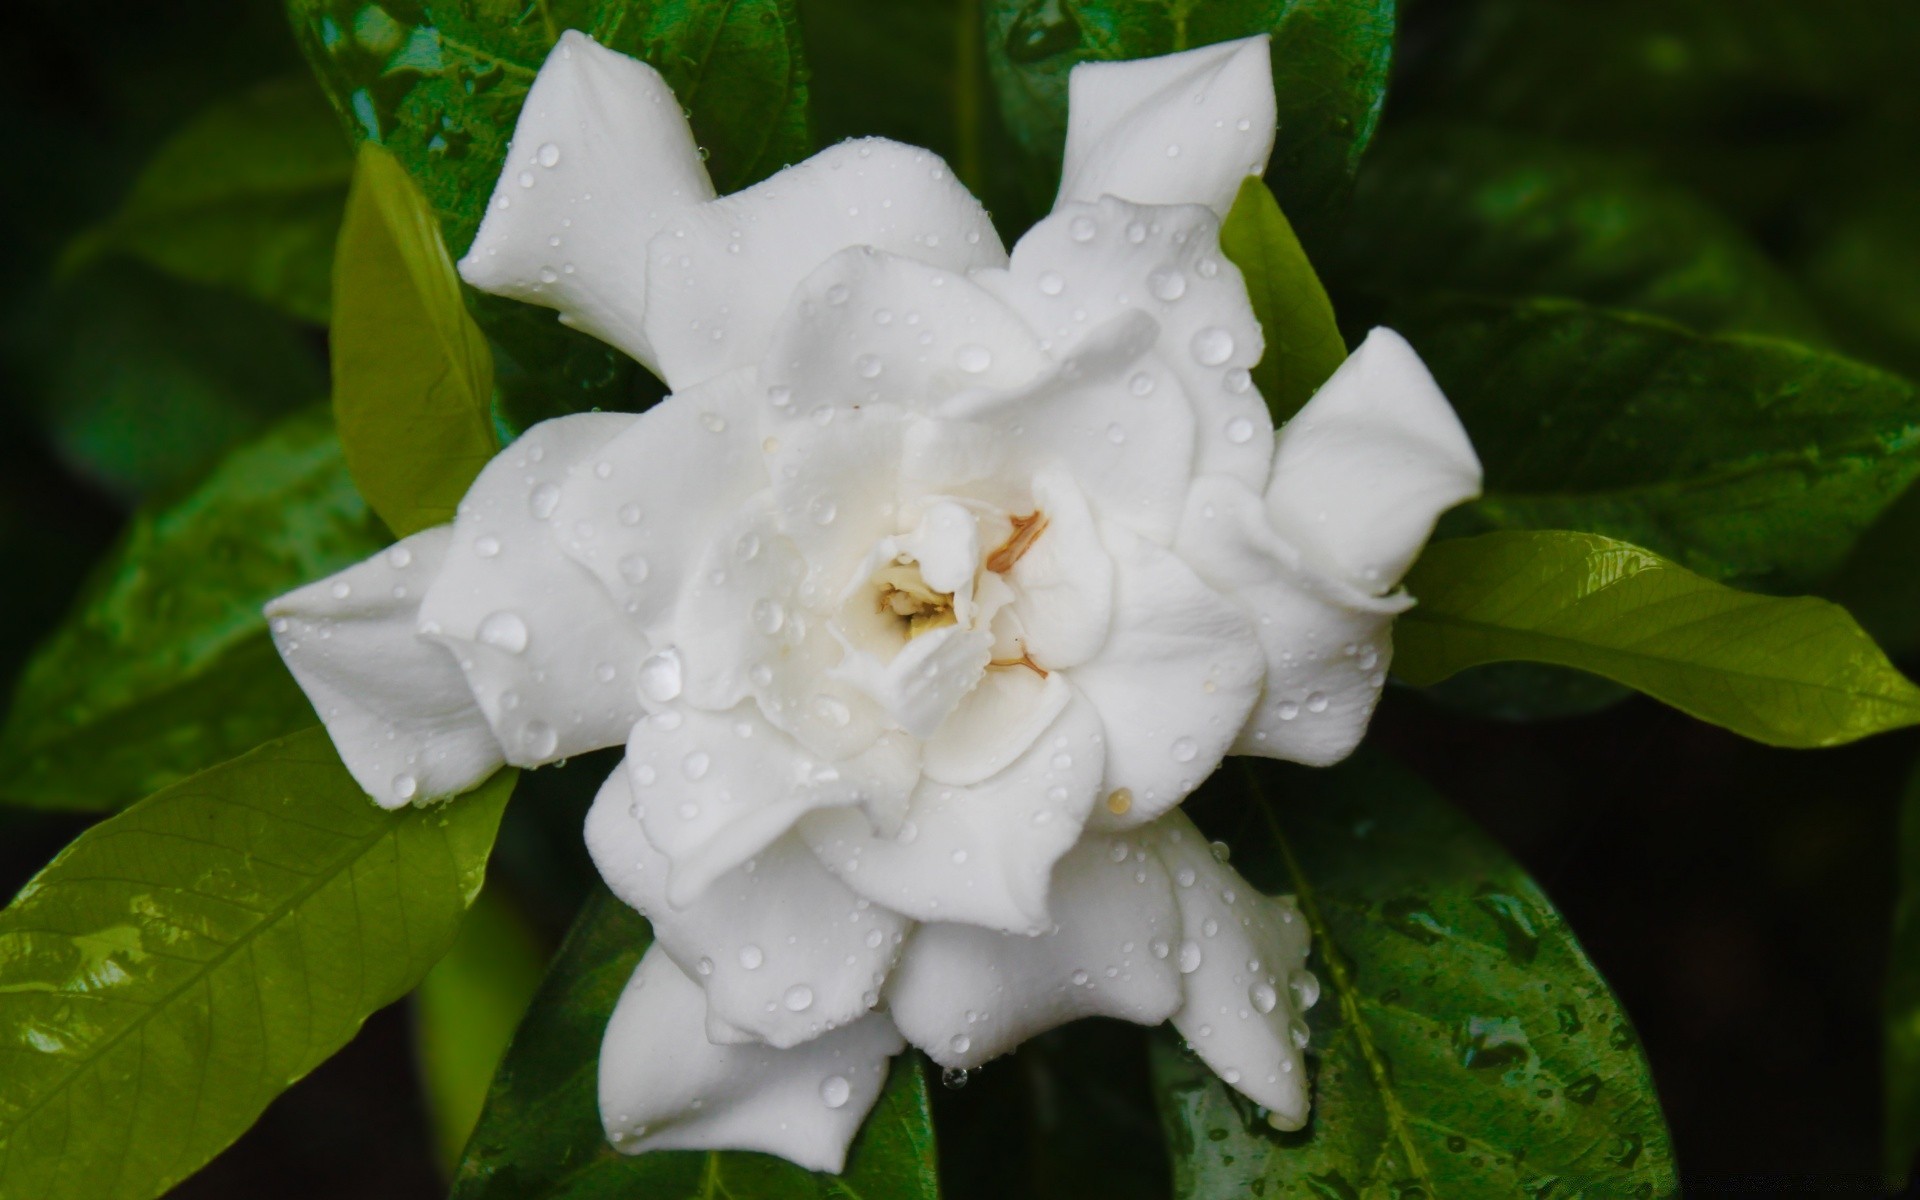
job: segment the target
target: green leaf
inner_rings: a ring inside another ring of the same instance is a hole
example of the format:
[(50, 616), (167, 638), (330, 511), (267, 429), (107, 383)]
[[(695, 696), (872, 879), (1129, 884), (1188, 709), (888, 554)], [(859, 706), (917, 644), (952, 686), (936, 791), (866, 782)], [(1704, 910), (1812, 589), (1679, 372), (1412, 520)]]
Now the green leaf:
[(1635, 542), (1715, 579), (1771, 591), (1802, 590), (1835, 570), (1858, 535), (1920, 474), (1920, 399), (1911, 383), (1854, 361), (1786, 341), (1747, 335), (1705, 336), (1657, 319), (1549, 299), (1512, 302), (1441, 298), (1394, 308), (1391, 321), (1420, 350), (1463, 421), (1486, 468), (1486, 495), (1454, 517), (1452, 529), (1579, 529)]
[(1222, 251), (1242, 272), (1266, 344), (1263, 357), (1253, 370), (1254, 379), (1278, 426), (1296, 413), (1348, 355), (1326, 293), (1273, 194), (1260, 179), (1249, 177), (1243, 184), (1219, 231)]
[(1411, 684), (1429, 685), (1465, 668), (1491, 662), (1532, 661), (1581, 669), (1629, 686), (1696, 717), (1766, 744), (1794, 747), (1833, 746), (1920, 722), (1920, 690), (1898, 672), (1843, 608), (1821, 599), (1766, 597), (1721, 586), (1637, 546), (1589, 534), (1552, 531), (1492, 534), (1430, 545), (1406, 581), (1419, 604), (1396, 621), (1394, 673)]
[(273, 743), (158, 793), (84, 833), (24, 888), (0, 919), (0, 1195), (52, 1200), (142, 1200), (159, 1195), (209, 1160), (249, 1126), (273, 1098), (347, 1042), (368, 1015), (408, 993), (452, 942), (458, 923), (481, 887), (489, 849), (515, 775), (510, 771), (445, 807), (387, 812), (375, 806), (341, 766), (323, 730), (314, 729)]
[(1364, 754), (1330, 771), (1262, 763), (1222, 777), (1212, 790), (1216, 809), (1231, 817), (1238, 864), (1259, 887), (1295, 892), (1313, 933), (1313, 965), (1325, 989), (1309, 1016), (1315, 1097), (1307, 1129), (1275, 1133), (1241, 1097), (1167, 1037), (1156, 1049), (1155, 1068), (1175, 1169), (1175, 1192), (1182, 1200), (1232, 1196), (1409, 1197), (1662, 1197), (1678, 1194), (1671, 1148), (1648, 1070), (1627, 1017), (1546, 896), (1498, 847), (1414, 777), (1375, 756)]
[(159, 147), (116, 214), (69, 249), (69, 266), (101, 253), (124, 252), (183, 279), (242, 292), (308, 321), (325, 322), (328, 314), (329, 270), (353, 160), (329, 107), (309, 77), (271, 82), (209, 108)]
[(1304, 231), (1319, 227), (1346, 197), (1355, 171), (1378, 122), (1384, 98), (1395, 24), (1393, 0), (1042, 0), (986, 0), (988, 61), (1003, 115), (1028, 162), (1035, 197), (1045, 208), (1057, 187), (1067, 119), (1067, 78), (1071, 67), (1083, 61), (1145, 58), (1262, 33), (1270, 33), (1279, 127), (1270, 176), (1285, 210)]
[[(532, 79), (561, 31), (579, 28), (611, 48), (642, 57), (661, 71), (687, 110), (715, 183), (724, 194), (756, 181), (808, 153), (806, 69), (792, 0), (736, 0), (720, 5), (688, 0), (546, 0), (534, 7), (517, 0), (452, 0), (446, 4), (370, 6), (355, 0), (287, 0), (296, 35), (335, 108), (355, 139), (383, 143), (420, 184), (454, 251), (468, 247), (505, 160), (506, 147)], [(636, 407), (636, 367), (594, 339), (557, 324), (551, 314), (513, 301), (476, 301), (475, 313), (501, 350), (505, 408), (518, 424), (569, 410)]]
[(1785, 275), (1735, 225), (1687, 190), (1659, 179), (1629, 160), (1484, 128), (1429, 124), (1396, 130), (1378, 142), (1357, 185), (1353, 213), (1328, 263), (1344, 287), (1399, 294), (1444, 291), (1513, 298), (1555, 296), (1663, 316), (1703, 332), (1762, 332), (1816, 344), (1826, 339), (1821, 324)]
[(596, 1084), (600, 1042), (616, 1001), (652, 938), (645, 920), (600, 887), (582, 909), (508, 1051), (469, 1145), (452, 1193), (454, 1200), (532, 1200), (543, 1196), (573, 1200), (642, 1196), (655, 1200), (730, 1198), (734, 1200), (938, 1200), (933, 1132), (924, 1079), (916, 1056), (896, 1059), (880, 1097), (851, 1150), (844, 1176), (815, 1175), (774, 1156), (745, 1152), (659, 1151), (637, 1156), (622, 1155), (607, 1144), (599, 1117)]
[(451, 1176), (477, 1120), (499, 1061), (539, 984), (546, 965), (546, 955), (520, 912), (493, 887), (477, 899), (448, 953), (430, 971), (415, 993), (416, 1043), (430, 1117), (444, 1169)]
[(492, 418), (492, 362), (486, 342), (464, 307), (459, 282), (431, 213), (397, 159), (375, 144), (360, 150), (335, 264), (335, 316), (331, 337), (334, 384), (333, 407), (347, 463), (363, 496), (397, 536), (449, 521), (473, 479), (499, 449)]
[(1920, 180), (1918, 176), (1865, 192), (1850, 190), (1840, 211), (1828, 215), (1799, 265), (1809, 291), (1830, 315), (1837, 332), (1850, 351), (1913, 378), (1920, 377), (1920, 229), (1911, 215), (1920, 209)]
[(241, 296), (168, 277), (139, 262), (108, 260), (54, 285), (47, 296), (28, 305), (29, 317), (12, 333), (21, 357), (21, 399), (46, 430), (59, 456), (81, 476), (119, 496), (134, 500), (189, 486), (223, 454), (277, 419), (326, 396), (326, 375), (309, 333), (289, 319)]
[(1884, 1166), (1889, 1191), (1897, 1191), (1907, 1182), (1920, 1152), (1920, 772), (1914, 773), (1900, 806), (1897, 865), (1900, 885), (1894, 909), (1884, 1004), (1883, 1092), (1885, 1117)]
[(348, 476), (324, 409), (298, 415), (230, 456), (196, 489), (175, 502), (139, 511), (114, 551), (104, 559), (64, 622), (41, 644), (19, 680), (0, 740), (0, 798), (35, 807), (109, 811), (271, 739), (315, 723), (313, 711), (273, 650), (260, 610), (268, 600), (309, 580), (332, 573), (375, 552), (384, 541)]

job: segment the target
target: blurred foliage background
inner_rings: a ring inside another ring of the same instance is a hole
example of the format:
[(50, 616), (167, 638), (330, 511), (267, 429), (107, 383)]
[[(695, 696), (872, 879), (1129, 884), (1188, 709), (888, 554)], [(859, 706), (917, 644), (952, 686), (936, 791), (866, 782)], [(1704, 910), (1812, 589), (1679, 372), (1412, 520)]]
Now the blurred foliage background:
[[(1402, 13), (1387, 107), (1351, 200), (1296, 220), (1345, 322), (1393, 312), (1383, 296), (1416, 285), (1486, 296), (1556, 294), (1659, 312), (1699, 327), (1783, 334), (1913, 378), (1920, 364), (1920, 9), (1890, 0), (1408, 0)], [(349, 168), (347, 150), (277, 3), (207, 0), (191, 6), (26, 0), (13, 6), (0, 83), (16, 149), (0, 224), (0, 367), (9, 436), (0, 440), (0, 550), (10, 583), (0, 594), (0, 674), (11, 681), (140, 505), (182, 495), (231, 447), (325, 395), (325, 266)], [(1896, 812), (1920, 742), (1912, 731), (1821, 754), (1771, 750), (1571, 677), (1479, 675), (1429, 693), (1390, 692), (1374, 735), (1496, 835), (1553, 897), (1635, 1019), (1653, 1067), (1689, 1194), (1875, 1185), (1881, 1165), (1881, 994), (1896, 885)], [(1089, 1176), (1142, 1197), (1163, 1190), (1164, 1164), (1133, 1036), (1099, 1024), (1066, 1029), (937, 1099), (946, 1173), (1009, 1194), (1064, 1195)], [(436, 1052), (415, 1021), (428, 1002), (388, 1009), (178, 1196), (439, 1196), (447, 1149), (417, 1064)], [(931, 145), (977, 181), (1011, 235), (1034, 213), (995, 126), (971, 143), (909, 99), (931, 60), (979, 106), (994, 105), (979, 49), (952, 45), (960, 4), (803, 0), (801, 16), (862, 33), (813, 47), (816, 140), (879, 132)], [(607, 763), (598, 757), (528, 777), (498, 846), (495, 916), (473, 922), (482, 962), (502, 963), (503, 1020), (591, 882), (576, 830)], [(1920, 543), (1920, 494), (1911, 491), (1818, 586), (1853, 609), (1912, 675), (1920, 665), (1914, 562)], [(10, 893), (84, 825), (83, 818), (0, 809), (0, 889)], [(195, 188), (204, 158), (244, 158), (279, 206), (259, 227)], [(1073, 0), (1045, 0), (1019, 12), (1028, 38), (1073, 38)], [(249, 132), (262, 110), (318, 147), (284, 164)], [(1488, 722), (1483, 713), (1520, 710), (1552, 719)], [(174, 215), (167, 239), (145, 236), (156, 216)]]

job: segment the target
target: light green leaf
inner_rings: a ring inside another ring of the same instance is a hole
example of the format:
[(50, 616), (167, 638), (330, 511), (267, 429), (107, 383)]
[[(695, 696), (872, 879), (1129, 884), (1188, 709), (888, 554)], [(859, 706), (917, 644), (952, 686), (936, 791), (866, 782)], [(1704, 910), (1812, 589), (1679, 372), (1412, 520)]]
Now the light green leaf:
[(1909, 382), (1851, 360), (1786, 341), (1747, 335), (1704, 336), (1662, 320), (1561, 301), (1441, 298), (1394, 307), (1391, 321), (1419, 350), (1464, 421), (1486, 469), (1486, 496), (1451, 519), (1454, 529), (1582, 529), (1645, 546), (1711, 578), (1770, 591), (1803, 590), (1836, 569), (1859, 534), (1920, 474), (1920, 397)]
[(1546, 896), (1502, 851), (1416, 778), (1365, 753), (1330, 771), (1260, 763), (1218, 777), (1207, 799), (1229, 825), (1202, 822), (1230, 839), (1239, 868), (1259, 887), (1296, 893), (1311, 930), (1321, 998), (1309, 1015), (1314, 1110), (1304, 1131), (1277, 1133), (1241, 1097), (1168, 1038), (1155, 1048), (1155, 1071), (1175, 1168), (1175, 1194), (1185, 1200), (1264, 1195), (1379, 1200), (1407, 1197), (1669, 1197), (1678, 1193), (1671, 1148), (1649, 1073), (1628, 1018)]
[(274, 653), (260, 610), (270, 598), (375, 553), (384, 540), (348, 476), (324, 409), (291, 417), (264, 437), (231, 454), (199, 487), (173, 503), (140, 511), (60, 626), (41, 644), (20, 678), (0, 739), (0, 799), (36, 807), (108, 811), (316, 720), (311, 708)]
[(335, 264), (335, 316), (331, 336), (335, 417), (349, 470), (370, 505), (399, 537), (451, 519), (459, 500), (499, 445), (492, 421), (492, 362), (485, 340), (464, 307), (460, 285), (430, 210), (398, 161), (380, 146), (366, 143), (360, 150)]
[(159, 1195), (209, 1160), (249, 1126), (273, 1098), (349, 1041), (368, 1015), (408, 993), (452, 942), (458, 923), (482, 885), (487, 856), (515, 774), (504, 771), (479, 790), (442, 807), (386, 812), (374, 805), (341, 766), (323, 730), (315, 729), (279, 741), (169, 788), (88, 830), (27, 885), (0, 918), (0, 1193), (49, 1200), (142, 1200)]
[(444, 1169), (450, 1178), (478, 1118), (495, 1070), (544, 973), (547, 958), (523, 916), (497, 889), (487, 889), (476, 901), (448, 953), (432, 968), (415, 993), (416, 1041), (428, 1110)]
[(1823, 326), (1789, 280), (1738, 227), (1691, 192), (1658, 178), (1630, 159), (1571, 148), (1560, 143), (1482, 128), (1431, 123), (1395, 129), (1376, 144), (1356, 188), (1353, 212), (1325, 265), (1345, 288), (1399, 294), (1445, 291), (1518, 299), (1553, 296), (1665, 317), (1700, 331), (1765, 333), (1815, 344), (1825, 341)]
[(1376, 127), (1383, 103), (1395, 24), (1394, 0), (1060, 0), (986, 0), (987, 57), (1003, 115), (1026, 158), (1034, 196), (1044, 210), (1056, 190), (1067, 121), (1067, 80), (1070, 68), (1080, 62), (1150, 57), (1266, 32), (1273, 35), (1272, 57), (1280, 126), (1270, 173), (1281, 203), (1303, 233), (1321, 226), (1346, 197), (1354, 173)]
[(600, 1042), (616, 1001), (652, 938), (643, 919), (600, 887), (587, 902), (549, 972), (497, 1075), (453, 1189), (453, 1200), (602, 1200), (640, 1196), (664, 1200), (936, 1200), (939, 1195), (928, 1097), (917, 1056), (904, 1056), (893, 1063), (887, 1084), (849, 1154), (847, 1171), (839, 1177), (814, 1174), (776, 1157), (750, 1152), (660, 1151), (637, 1156), (622, 1155), (607, 1144), (598, 1114), (597, 1077)]
[(353, 160), (324, 97), (309, 77), (269, 83), (209, 108), (160, 146), (117, 213), (76, 242), (67, 255), (70, 266), (100, 253), (125, 252), (184, 279), (243, 292), (309, 321), (325, 322), (328, 312), (329, 270)]
[(1426, 686), (1468, 667), (1490, 662), (1531, 661), (1576, 668), (1625, 684), (1696, 717), (1766, 744), (1794, 747), (1830, 746), (1920, 722), (1920, 690), (1898, 672), (1843, 608), (1815, 597), (1779, 598), (1740, 592), (1700, 577), (1640, 547), (1590, 534), (1553, 531), (1493, 534), (1433, 544), (1416, 564), (1405, 585), (1419, 603), (1396, 621), (1394, 672), (1409, 683)]
[(1883, 1092), (1884, 1100), (1884, 1166), (1889, 1192), (1899, 1191), (1908, 1181), (1920, 1148), (1920, 771), (1910, 781), (1901, 804), (1897, 844), (1899, 889), (1894, 910), (1884, 1001)]
[(1221, 251), (1241, 270), (1266, 343), (1263, 356), (1252, 372), (1256, 383), (1278, 426), (1298, 411), (1348, 355), (1326, 292), (1277, 201), (1261, 179), (1245, 179), (1220, 231)]
[[(506, 147), (532, 79), (561, 31), (581, 29), (609, 47), (644, 58), (662, 72), (687, 110), (716, 185), (724, 194), (756, 181), (808, 153), (806, 66), (792, 0), (735, 0), (721, 5), (688, 0), (456, 0), (433, 5), (369, 6), (358, 0), (287, 0), (295, 33), (336, 110), (355, 139), (382, 143), (419, 183), (456, 254), (468, 247), (504, 162)], [(501, 352), (502, 407), (517, 426), (564, 412), (593, 408), (632, 409), (654, 394), (631, 361), (596, 340), (558, 324), (551, 313), (519, 302), (491, 298), (475, 300), (475, 313)]]

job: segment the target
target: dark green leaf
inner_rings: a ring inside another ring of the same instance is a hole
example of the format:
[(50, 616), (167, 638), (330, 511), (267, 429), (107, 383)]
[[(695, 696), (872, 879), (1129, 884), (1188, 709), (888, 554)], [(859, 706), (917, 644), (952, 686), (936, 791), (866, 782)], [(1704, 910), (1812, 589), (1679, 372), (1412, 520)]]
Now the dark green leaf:
[(494, 1072), (541, 979), (547, 958), (523, 916), (496, 888), (488, 888), (476, 901), (449, 951), (423, 979), (414, 997), (417, 1026), (416, 1042), (428, 1111), (443, 1167), (451, 1177), (482, 1108)]
[(452, 942), (459, 920), (480, 889), (490, 846), (515, 775), (511, 771), (444, 807), (386, 812), (375, 806), (342, 767), (322, 729), (280, 740), (161, 792), (85, 832), (22, 891), (0, 920), (0, 1195), (50, 1200), (144, 1200), (162, 1193), (210, 1159), (247, 1128), (274, 1097), (346, 1043), (369, 1014), (409, 992)]
[(1375, 130), (1383, 102), (1394, 31), (1394, 0), (1100, 0), (986, 0), (987, 54), (1001, 109), (1027, 159), (1037, 199), (1049, 204), (1058, 179), (1067, 120), (1067, 77), (1077, 62), (1150, 57), (1266, 32), (1273, 35), (1272, 55), (1280, 125), (1270, 175), (1283, 207), (1303, 231), (1319, 225), (1344, 200), (1361, 157)]
[(1278, 426), (1297, 412), (1346, 357), (1347, 352), (1326, 293), (1273, 194), (1261, 180), (1251, 177), (1245, 180), (1219, 231), (1222, 251), (1241, 271), (1266, 343), (1263, 356), (1253, 371), (1254, 379)]
[(844, 1176), (815, 1175), (774, 1156), (744, 1152), (660, 1151), (637, 1156), (622, 1155), (607, 1144), (599, 1118), (596, 1083), (600, 1042), (613, 1007), (652, 937), (643, 919), (601, 887), (585, 904), (507, 1052), (456, 1179), (453, 1200), (579, 1200), (644, 1196), (652, 1200), (707, 1200), (720, 1195), (745, 1200), (938, 1200), (933, 1133), (923, 1075), (915, 1056), (895, 1060), (885, 1088), (851, 1150)]
[(262, 430), (269, 423), (325, 396), (326, 380), (318, 350), (295, 322), (243, 297), (161, 275), (142, 263), (109, 260), (55, 285), (25, 327), (12, 331), (27, 366), (24, 399), (47, 430), (61, 458), (86, 478), (123, 497), (140, 498), (187, 486), (206, 471), (224, 452)]
[(1861, 532), (1920, 474), (1920, 397), (1910, 383), (1851, 360), (1784, 341), (1745, 335), (1704, 336), (1657, 319), (1549, 300), (1509, 302), (1443, 298), (1394, 308), (1392, 322), (1420, 350), (1464, 422), (1486, 467), (1486, 496), (1454, 516), (1454, 528), (1580, 529), (1644, 545), (1712, 578), (1773, 591), (1802, 589), (1835, 570)]
[(1767, 744), (1798, 747), (1835, 745), (1920, 722), (1920, 690), (1898, 672), (1843, 608), (1821, 599), (1765, 597), (1716, 584), (1636, 546), (1589, 534), (1553, 531), (1500, 533), (1437, 543), (1427, 550), (1408, 577), (1407, 588), (1420, 602), (1396, 622), (1394, 673), (1412, 684), (1429, 685), (1467, 667), (1493, 662), (1532, 661), (1582, 669), (1634, 688), (1689, 714)]
[(1857, 354), (1914, 378), (1920, 377), (1920, 224), (1912, 215), (1920, 209), (1920, 175), (1893, 186), (1849, 194), (1842, 210), (1827, 215), (1799, 265), (1808, 289), (1829, 315), (1842, 344)]
[(72, 247), (70, 261), (108, 252), (129, 253), (184, 279), (243, 292), (307, 320), (325, 322), (328, 313), (329, 269), (353, 160), (323, 96), (308, 77), (272, 82), (212, 107), (174, 135), (153, 157), (118, 212)]
[(199, 487), (177, 502), (137, 513), (118, 547), (101, 565), (65, 622), (41, 645), (20, 679), (0, 740), (0, 796), (15, 804), (100, 811), (115, 809), (172, 782), (314, 722), (313, 711), (272, 648), (259, 610), (270, 598), (371, 555), (384, 541), (349, 479), (324, 410), (296, 416), (228, 458)]
[[(452, 248), (462, 253), (470, 243), (504, 160), (507, 142), (535, 74), (561, 31), (578, 28), (615, 49), (642, 57), (662, 72), (687, 110), (718, 189), (737, 190), (808, 154), (805, 66), (792, 0), (738, 0), (718, 5), (689, 0), (545, 0), (535, 7), (516, 0), (462, 0), (432, 5), (366, 6), (355, 0), (287, 0), (295, 31), (340, 116), (355, 138), (383, 143), (422, 186)], [(516, 302), (477, 302), (475, 312), (502, 352), (506, 407), (517, 424), (560, 412), (635, 406), (636, 366), (587, 336), (558, 325), (550, 314)]]
[(1328, 265), (1346, 287), (1399, 294), (1448, 291), (1507, 297), (1555, 296), (1663, 316), (1705, 332), (1758, 332), (1815, 342), (1825, 340), (1821, 325), (1784, 275), (1733, 224), (1686, 190), (1660, 180), (1626, 160), (1482, 128), (1429, 125), (1397, 130), (1379, 141), (1359, 179), (1353, 214)]
[(1906, 1184), (1920, 1150), (1920, 775), (1918, 771), (1909, 783), (1900, 809), (1898, 847), (1899, 891), (1895, 907), (1885, 991), (1883, 1085), (1885, 1116), (1884, 1166), (1890, 1192)]
[(485, 340), (464, 307), (459, 282), (433, 217), (402, 166), (378, 144), (362, 145), (335, 263), (335, 319), (332, 329), (334, 411), (347, 464), (362, 495), (396, 535), (403, 536), (451, 519), (461, 496), (499, 447), (492, 420), (492, 362)]
[(1222, 777), (1214, 792), (1234, 818), (1239, 865), (1257, 885), (1296, 893), (1311, 927), (1323, 997), (1310, 1014), (1314, 1093), (1311, 1121), (1300, 1133), (1276, 1133), (1212, 1072), (1166, 1040), (1157, 1049), (1155, 1067), (1175, 1163), (1176, 1195), (1194, 1200), (1226, 1196), (1413, 1197), (1663, 1197), (1678, 1194), (1672, 1152), (1648, 1070), (1627, 1017), (1546, 896), (1501, 850), (1415, 778), (1376, 757), (1364, 755), (1328, 772), (1263, 763)]

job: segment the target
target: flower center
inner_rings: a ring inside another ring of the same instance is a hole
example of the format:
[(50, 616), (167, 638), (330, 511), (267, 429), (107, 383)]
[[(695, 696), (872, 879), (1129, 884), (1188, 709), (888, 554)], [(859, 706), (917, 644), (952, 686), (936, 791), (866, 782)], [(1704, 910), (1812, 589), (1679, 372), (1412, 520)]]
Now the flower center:
[(928, 631), (957, 623), (953, 594), (936, 591), (927, 584), (917, 562), (896, 560), (877, 571), (873, 580), (876, 585), (876, 612), (893, 615), (903, 625), (906, 637), (910, 639)]

